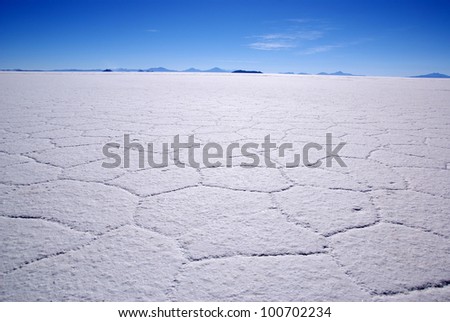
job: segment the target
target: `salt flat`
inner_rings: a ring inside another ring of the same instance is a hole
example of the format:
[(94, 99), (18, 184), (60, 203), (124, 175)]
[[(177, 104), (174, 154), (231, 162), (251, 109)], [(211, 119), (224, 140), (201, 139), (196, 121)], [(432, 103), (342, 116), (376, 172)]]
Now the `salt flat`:
[[(0, 73), (0, 300), (5, 301), (167, 301), (171, 300), (194, 301), (450, 301), (450, 80), (396, 78), (167, 73)], [(282, 157), (275, 152), (266, 160), (261, 149), (256, 150), (262, 161), (255, 167), (239, 167), (240, 162), (247, 158), (237, 149), (230, 160), (234, 167), (178, 167), (173, 161), (175, 154), (170, 152), (168, 167), (139, 169), (136, 156), (129, 167), (104, 168), (101, 163), (110, 161), (101, 150), (108, 141), (123, 144), (124, 133), (140, 144), (171, 142), (176, 134), (184, 140), (193, 133), (199, 143), (216, 142), (225, 147), (232, 143), (262, 142), (267, 134), (277, 143), (295, 143)], [(285, 166), (297, 147), (312, 142), (324, 145), (326, 133), (332, 133), (335, 143), (346, 142), (339, 154), (347, 166), (326, 167), (323, 151), (312, 152), (311, 159), (324, 161), (320, 167)], [(276, 165), (270, 168), (264, 161), (271, 161)]]

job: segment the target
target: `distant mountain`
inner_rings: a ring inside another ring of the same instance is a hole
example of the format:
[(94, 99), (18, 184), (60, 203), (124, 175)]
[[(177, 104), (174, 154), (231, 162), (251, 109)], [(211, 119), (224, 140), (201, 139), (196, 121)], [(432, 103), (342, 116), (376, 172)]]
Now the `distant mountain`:
[(201, 72), (203, 71), (195, 68), (190, 68), (182, 71), (185, 72)]
[(172, 70), (162, 67), (155, 67), (157, 68), (152, 68), (144, 69), (144, 71), (149, 72), (176, 72), (176, 70)]
[(221, 73), (229, 72), (229, 71), (221, 69), (222, 68), (215, 67), (210, 69), (204, 71), (204, 72), (208, 72)]
[(236, 70), (231, 73), (253, 73), (262, 74), (262, 72), (260, 71), (254, 71), (240, 70)]
[(450, 76), (445, 74), (437, 73), (430, 73), (430, 74), (414, 76), (412, 76), (410, 77), (417, 78), (450, 78)]
[(322, 72), (317, 74), (317, 75), (321, 75), (336, 76), (357, 76), (349, 73), (345, 73), (341, 71), (338, 71), (333, 73), (328, 73)]
[(296, 73), (293, 72), (280, 72), (280, 74), (292, 75)]
[(229, 72), (229, 71), (221, 69), (222, 68), (215, 67), (207, 70), (202, 70), (194, 68), (190, 68), (185, 70), (182, 71), (184, 72), (201, 72), (218, 73), (222, 73)]
[(309, 73), (299, 72), (301, 73), (296, 73), (299, 75), (311, 75)]

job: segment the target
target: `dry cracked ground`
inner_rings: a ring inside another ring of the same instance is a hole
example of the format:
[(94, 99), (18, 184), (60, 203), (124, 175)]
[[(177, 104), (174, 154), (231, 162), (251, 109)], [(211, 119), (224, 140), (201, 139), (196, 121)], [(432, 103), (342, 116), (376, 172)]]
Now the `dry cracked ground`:
[[(450, 301), (450, 82), (446, 80), (387, 78), (268, 75), (120, 73), (1, 73), (0, 78), (0, 301), (360, 301)], [(183, 142), (192, 133), (200, 143), (216, 142), (225, 147), (232, 143), (262, 142), (269, 133), (274, 142), (295, 144), (281, 156), (274, 148), (268, 161), (261, 148), (254, 149), (262, 159), (258, 167), (240, 167), (239, 163), (248, 159), (235, 149), (229, 161), (233, 167), (177, 167), (170, 152), (168, 167), (138, 167), (137, 150), (131, 150), (131, 167), (103, 168), (102, 163), (112, 161), (101, 152), (106, 142), (123, 143), (123, 134), (129, 134), (134, 143), (155, 143), (155, 151), (179, 133)], [(285, 164), (308, 142), (325, 143), (325, 133), (333, 133), (333, 144), (347, 142), (339, 153), (347, 167), (341, 167), (331, 157), (332, 166), (327, 168), (325, 150), (312, 152), (309, 159), (324, 161), (320, 167), (307, 166), (290, 167)]]

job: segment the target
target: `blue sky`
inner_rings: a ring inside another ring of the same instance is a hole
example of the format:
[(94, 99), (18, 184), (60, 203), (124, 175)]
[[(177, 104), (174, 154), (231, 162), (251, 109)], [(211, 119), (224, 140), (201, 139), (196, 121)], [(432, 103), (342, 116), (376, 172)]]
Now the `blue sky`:
[(45, 1), (1, 0), (0, 5), (0, 68), (45, 69), (72, 68), (145, 68), (162, 66), (173, 69), (186, 69), (190, 67), (205, 69), (217, 66), (227, 69), (255, 69), (267, 72), (330, 72), (341, 70), (355, 74), (403, 76), (435, 72), (450, 74), (450, 1), (413, 1), (279, 0), (267, 1), (263, 0), (141, 1), (83, 1)]

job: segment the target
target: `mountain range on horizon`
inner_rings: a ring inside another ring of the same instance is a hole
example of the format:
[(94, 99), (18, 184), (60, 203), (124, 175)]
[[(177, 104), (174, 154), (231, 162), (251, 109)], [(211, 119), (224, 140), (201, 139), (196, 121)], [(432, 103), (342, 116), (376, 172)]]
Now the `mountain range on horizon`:
[[(246, 72), (245, 70), (226, 70), (218, 67), (214, 67), (209, 69), (203, 70), (192, 67), (184, 70), (176, 70), (163, 67), (152, 67), (147, 69), (127, 68), (119, 68), (97, 69), (78, 69), (74, 68), (62, 69), (18, 69), (20, 68), (13, 69), (0, 69), (0, 71), (13, 72), (175, 72), (198, 73), (232, 73), (237, 71)], [(317, 73), (317, 74), (301, 72), (296, 73), (294, 72), (280, 72), (277, 74), (296, 75), (309, 75), (332, 76), (367, 76), (365, 75), (357, 75), (341, 71), (333, 72), (332, 73), (322, 72)], [(441, 79), (450, 78), (450, 76), (442, 73), (434, 72), (432, 73), (413, 76), (405, 76), (411, 78), (437, 78)]]
[(0, 71), (14, 71), (21, 72), (19, 71), (28, 72), (87, 72), (101, 72), (105, 71), (118, 72), (201, 72), (224, 73), (231, 73), (233, 70), (225, 70), (218, 67), (214, 67), (210, 69), (204, 70), (197, 69), (192, 67), (188, 69), (184, 70), (178, 70), (170, 69), (163, 67), (152, 67), (147, 69), (129, 68), (114, 68), (98, 69), (100, 68), (94, 69), (79, 69), (75, 68), (59, 69), (22, 69), (18, 68), (12, 69), (0, 69)]
[(154, 68), (143, 69), (133, 70), (127, 70), (130, 71), (157, 72), (204, 72), (223, 73), (227, 73), (232, 72), (229, 70), (225, 70), (218, 67), (214, 67), (210, 69), (205, 70), (201, 70), (193, 67), (183, 70), (175, 70), (169, 69), (162, 67), (158, 67)]

